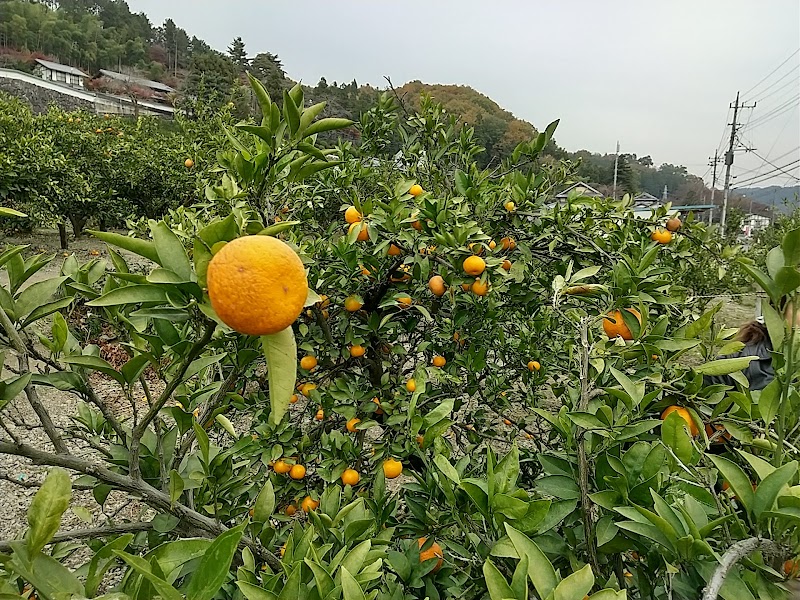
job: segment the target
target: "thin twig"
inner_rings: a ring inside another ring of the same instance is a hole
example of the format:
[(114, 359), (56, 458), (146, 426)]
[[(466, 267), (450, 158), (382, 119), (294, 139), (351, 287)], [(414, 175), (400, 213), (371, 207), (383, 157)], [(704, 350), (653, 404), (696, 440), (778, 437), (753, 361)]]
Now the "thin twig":
[(753, 537), (735, 543), (723, 556), (708, 585), (704, 590), (702, 600), (716, 600), (720, 590), (724, 583), (728, 573), (742, 558), (759, 549), (767, 549), (779, 553), (781, 548), (773, 541), (755, 537)]
[[(153, 524), (146, 522), (138, 522), (134, 523), (126, 523), (93, 528), (82, 529), (56, 533), (49, 543), (51, 544), (74, 540), (108, 537), (126, 533), (148, 531), (153, 528)], [(0, 552), (8, 552), (11, 548), (12, 542), (20, 540), (2, 540), (0, 543)]]
[[(35, 386), (29, 382), (25, 389), (26, 396), (31, 407), (37, 415), (57, 453), (66, 455), (69, 451), (53, 423), (47, 410), (39, 399)], [(28, 350), (15, 327), (4, 310), (0, 308), (0, 325), (5, 330), (18, 357), (19, 370), (24, 374), (31, 372), (28, 358)]]

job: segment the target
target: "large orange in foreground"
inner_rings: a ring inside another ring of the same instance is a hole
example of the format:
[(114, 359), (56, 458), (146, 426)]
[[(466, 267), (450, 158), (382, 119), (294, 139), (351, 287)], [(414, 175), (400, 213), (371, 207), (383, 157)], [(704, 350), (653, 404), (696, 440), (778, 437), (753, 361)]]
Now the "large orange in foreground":
[[(633, 340), (633, 335), (624, 320), (620, 310), (615, 310), (608, 313), (607, 317), (603, 318), (603, 330), (609, 338), (613, 339), (619, 336), (626, 340)], [(641, 325), (641, 314), (637, 310), (629, 308), (625, 310), (634, 315)]]
[(208, 267), (207, 276), (208, 291), (212, 306), (221, 320), (232, 329), (247, 335), (270, 335), (286, 329), (297, 319), (306, 301), (308, 289), (307, 279), (302, 262), (292, 248), (274, 237), (254, 235), (238, 238), (228, 243), (213, 257)]
[(427, 541), (427, 538), (423, 537), (418, 539), (418, 543), (420, 550), (420, 563), (424, 562), (428, 560), (438, 559), (436, 565), (431, 572), (436, 572), (443, 566), (443, 552), (441, 547), (438, 543), (434, 542), (431, 545), (427, 550), (421, 550)]

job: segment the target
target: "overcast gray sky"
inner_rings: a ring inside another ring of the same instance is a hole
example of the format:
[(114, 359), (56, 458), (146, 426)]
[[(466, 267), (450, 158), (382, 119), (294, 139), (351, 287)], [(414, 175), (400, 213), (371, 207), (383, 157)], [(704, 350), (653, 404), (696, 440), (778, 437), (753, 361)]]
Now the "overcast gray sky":
[[(397, 85), (410, 80), (470, 85), (515, 114), (541, 128), (554, 119), (562, 119), (555, 138), (565, 149), (612, 153), (617, 139), (625, 153), (650, 154), (656, 163), (682, 164), (711, 183), (707, 160), (717, 147), (722, 148), (723, 129), (730, 120), (728, 108), (739, 89), (747, 101), (759, 100), (756, 110), (742, 112), (743, 142), (759, 153), (737, 153), (734, 170), (739, 182), (774, 169), (764, 159), (800, 178), (800, 2), (796, 0), (674, 0), (657, 2), (634, 0), (487, 1), (463, 0), (409, 0), (390, 2), (361, 0), (260, 2), (241, 0), (128, 0), (131, 10), (146, 12), (155, 25), (167, 18), (222, 51), (235, 36), (242, 36), (250, 56), (265, 50), (279, 55), (289, 76), (312, 86), (323, 76), (330, 82), (356, 81), (382, 87), (387, 74)], [(757, 186), (795, 184), (798, 180), (777, 171), (778, 176), (752, 183)]]

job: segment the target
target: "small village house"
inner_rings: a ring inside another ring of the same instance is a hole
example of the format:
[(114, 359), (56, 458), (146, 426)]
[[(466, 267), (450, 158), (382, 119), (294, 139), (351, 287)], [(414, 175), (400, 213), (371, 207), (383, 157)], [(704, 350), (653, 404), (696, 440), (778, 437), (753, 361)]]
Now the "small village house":
[(73, 67), (41, 59), (36, 59), (36, 64), (34, 68), (34, 73), (39, 77), (46, 80), (65, 84), (69, 86), (83, 88), (85, 80), (90, 76), (78, 69)]

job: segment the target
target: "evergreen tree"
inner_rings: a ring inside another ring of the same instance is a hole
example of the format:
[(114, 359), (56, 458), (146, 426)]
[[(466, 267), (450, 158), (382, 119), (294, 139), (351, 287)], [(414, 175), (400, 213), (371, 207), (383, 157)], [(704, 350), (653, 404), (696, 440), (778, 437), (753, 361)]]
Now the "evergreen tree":
[(244, 42), (241, 37), (235, 37), (228, 49), (228, 54), (235, 65), (242, 71), (243, 71), (249, 68), (249, 60), (248, 60)]

